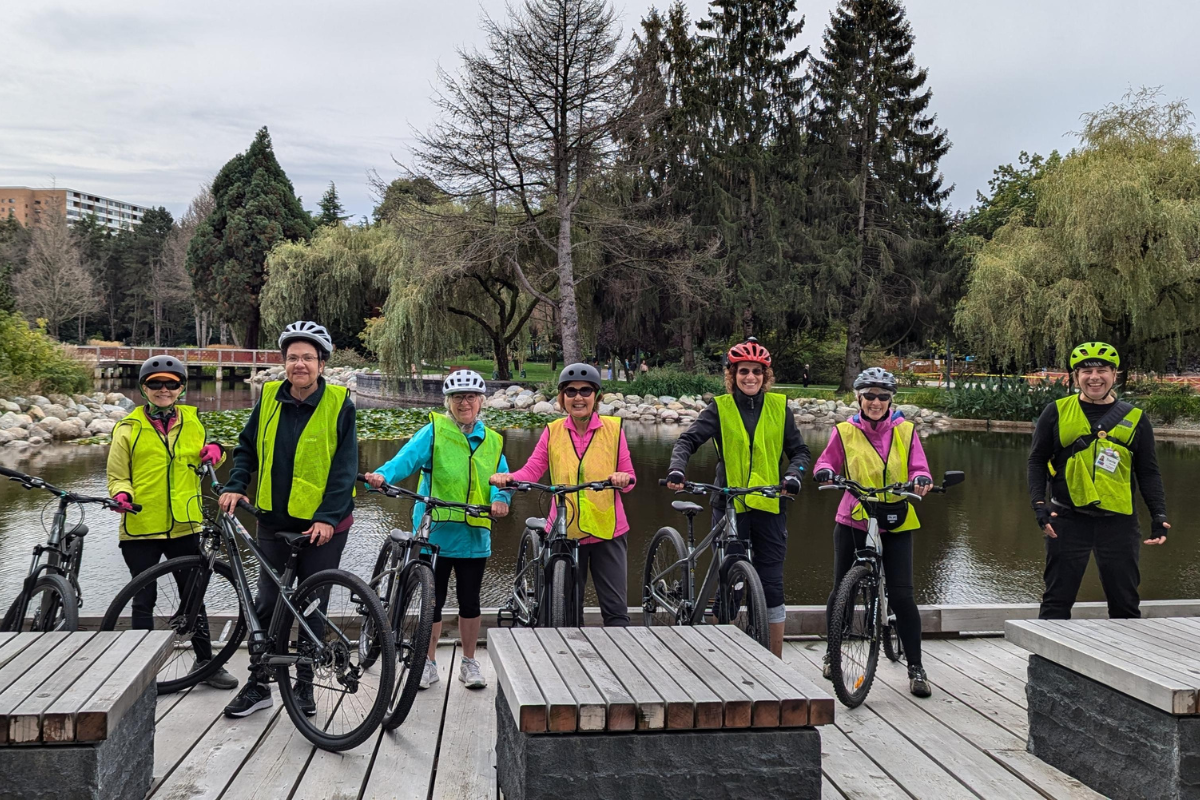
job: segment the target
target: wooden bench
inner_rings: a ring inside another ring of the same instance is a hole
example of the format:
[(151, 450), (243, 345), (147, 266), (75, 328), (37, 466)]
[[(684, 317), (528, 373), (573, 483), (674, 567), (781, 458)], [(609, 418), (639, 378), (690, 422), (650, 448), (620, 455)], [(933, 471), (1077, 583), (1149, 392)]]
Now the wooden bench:
[(48, 798), (59, 800), (142, 800), (150, 787), (153, 762), (154, 715), (156, 696), (155, 675), (171, 646), (171, 632), (116, 631), (60, 633), (0, 633), (0, 777), (0, 800)]
[(815, 727), (833, 722), (834, 702), (830, 696), (733, 626), (629, 628), (489, 629), (487, 649), (498, 676), (497, 778), (506, 800), (633, 798), (672, 800), (677, 798), (758, 797), (820, 798), (821, 775), (820, 736)]
[(1005, 634), (1010, 642), (1031, 651), (1027, 687), (1030, 752), (1103, 794), (1121, 798), (1200, 798), (1200, 621), (1189, 617), (1127, 620), (1046, 620), (1008, 621)]

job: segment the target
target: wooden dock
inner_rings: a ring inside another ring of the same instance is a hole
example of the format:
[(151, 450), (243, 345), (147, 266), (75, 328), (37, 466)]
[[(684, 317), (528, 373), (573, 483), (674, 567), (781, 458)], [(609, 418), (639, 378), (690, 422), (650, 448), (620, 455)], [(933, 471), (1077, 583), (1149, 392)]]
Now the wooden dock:
[[(381, 733), (357, 749), (337, 755), (316, 750), (295, 731), (276, 694), (275, 707), (241, 720), (225, 720), (220, 711), (233, 694), (204, 687), (158, 699), (153, 798), (176, 800), (199, 798), (271, 798), (365, 800), (380, 798), (481, 800), (498, 797), (495, 774), (496, 678), (484, 647), (477, 653), (490, 685), (483, 691), (466, 690), (457, 679), (459, 650), (453, 646), (442, 646), (438, 659), (441, 681), (419, 695), (407, 722), (395, 733)], [(881, 659), (881, 669), (865, 706), (852, 710), (837, 706), (834, 724), (821, 727), (825, 798), (1097, 798), (1101, 796), (1026, 753), (1025, 652), (997, 637), (930, 640), (925, 643), (925, 665), (936, 692), (928, 701), (910, 697), (904, 668)], [(800, 639), (785, 644), (785, 660), (818, 682), (824, 642)], [(229, 669), (242, 680), (245, 676), (246, 654), (241, 650)]]

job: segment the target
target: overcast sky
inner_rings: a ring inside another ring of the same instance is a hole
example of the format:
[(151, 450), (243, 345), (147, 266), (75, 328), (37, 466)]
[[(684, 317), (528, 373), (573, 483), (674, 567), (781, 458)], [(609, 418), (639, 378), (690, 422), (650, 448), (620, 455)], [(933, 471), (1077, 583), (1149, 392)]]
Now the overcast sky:
[[(398, 174), (392, 159), (407, 161), (412, 128), (425, 129), (432, 119), (431, 95), (437, 66), (456, 67), (457, 48), (479, 42), (478, 21), (482, 12), (504, 15), (502, 0), (338, 0), (160, 2), (43, 0), (6, 6), (0, 38), (0, 185), (67, 186), (180, 213), (196, 190), (233, 155), (247, 148), (259, 126), (269, 126), (278, 158), (310, 210), (333, 179), (349, 214), (368, 215), (375, 204), (365, 178), (372, 168), (388, 179)], [(934, 109), (954, 144), (942, 164), (954, 207), (969, 207), (997, 164), (1015, 161), (1020, 151), (1069, 150), (1082, 113), (1119, 100), (1129, 87), (1161, 86), (1167, 99), (1186, 98), (1200, 111), (1200, 62), (1194, 41), (1200, 26), (1200, 3), (1181, 0), (1004, 0), (911, 0), (907, 5), (916, 38), (915, 59), (928, 70)], [(802, 42), (816, 55), (835, 0), (799, 0), (797, 9), (807, 17)], [(635, 28), (651, 3), (627, 0), (618, 4), (626, 34)], [(686, 0), (694, 19), (705, 14), (705, 0)]]

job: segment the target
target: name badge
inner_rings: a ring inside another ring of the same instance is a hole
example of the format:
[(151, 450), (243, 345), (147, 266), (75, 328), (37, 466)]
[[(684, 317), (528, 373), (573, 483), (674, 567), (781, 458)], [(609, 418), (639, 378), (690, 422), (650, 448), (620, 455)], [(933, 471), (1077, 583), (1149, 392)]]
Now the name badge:
[(1106, 448), (1098, 452), (1095, 463), (1096, 468), (1112, 473), (1116, 471), (1120, 464), (1120, 456), (1113, 448)]

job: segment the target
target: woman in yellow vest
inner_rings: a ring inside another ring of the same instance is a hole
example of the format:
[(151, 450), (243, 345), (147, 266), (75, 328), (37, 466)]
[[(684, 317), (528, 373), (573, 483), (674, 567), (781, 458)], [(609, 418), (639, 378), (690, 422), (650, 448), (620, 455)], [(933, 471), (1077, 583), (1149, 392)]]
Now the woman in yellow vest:
[[(449, 374), (442, 385), (446, 414), (431, 411), (428, 422), (386, 464), (364, 477), (376, 490), (386, 483), (396, 484), (420, 470), (418, 493), (451, 502), (490, 505), (492, 517), (504, 517), (508, 512), (510, 494), (488, 484), (496, 472), (508, 472), (501, 435), (480, 421), (487, 386), (481, 375), (471, 370), (458, 370)], [(435, 578), (436, 601), (432, 633), (420, 687), (427, 688), (439, 680), (435, 658), (442, 627), (442, 610), (446, 599), (451, 572), (455, 573), (459, 615), (459, 627), (463, 648), (459, 678), (469, 689), (487, 686), (475, 653), (481, 621), (481, 589), (490, 548), (491, 518), (471, 518), (460, 512), (442, 510), (436, 511), (429, 541), (439, 547)], [(414, 531), (425, 513), (425, 505), (417, 502), (412, 510)]]
[[(931, 473), (914, 425), (891, 407), (897, 386), (894, 375), (874, 366), (864, 371), (855, 379), (854, 388), (860, 411), (848, 421), (837, 424), (831, 433), (829, 443), (814, 467), (814, 480), (827, 484), (836, 475), (842, 475), (868, 487), (876, 488), (895, 483), (913, 481), (915, 494), (925, 496), (932, 485)], [(918, 697), (930, 697), (931, 691), (922, 663), (920, 615), (914, 597), (912, 532), (920, 526), (915, 509), (908, 508), (906, 518), (890, 530), (883, 540), (882, 554), (889, 602), (896, 619), (898, 632), (907, 658), (911, 693)], [(835, 588), (854, 564), (856, 550), (865, 546), (867, 514), (847, 491), (838, 508), (834, 533), (834, 589), (828, 598), (827, 619), (831, 619)], [(826, 654), (824, 676), (829, 680), (829, 658)]]
[[(145, 402), (114, 427), (107, 465), (108, 492), (122, 507), (119, 540), (120, 551), (133, 577), (162, 560), (199, 554), (198, 535), (203, 523), (200, 500), (201, 478), (192, 470), (200, 464), (219, 464), (225, 459), (220, 444), (206, 442), (206, 433), (194, 407), (176, 403), (186, 388), (186, 368), (171, 356), (153, 356), (144, 362), (139, 373), (139, 388)], [(151, 630), (156, 591), (150, 586), (134, 598), (132, 627)], [(198, 667), (213, 657), (206, 619), (202, 621), (192, 643)], [(239, 682), (223, 668), (204, 682), (218, 689), (235, 689)], [(140, 513), (129, 514), (132, 502), (143, 506)]]
[[(729, 349), (725, 374), (726, 392), (702, 411), (695, 423), (682, 433), (674, 446), (667, 478), (669, 489), (682, 490), (689, 457), (710, 439), (716, 444), (719, 458), (715, 483), (723, 486), (743, 487), (784, 484), (788, 496), (800, 492), (802, 475), (810, 460), (810, 452), (800, 435), (783, 394), (769, 392), (775, 380), (769, 351), (752, 338)], [(784, 504), (780, 501), (752, 495), (736, 501), (739, 537), (750, 540), (752, 561), (764, 587), (771, 652), (781, 658), (786, 617), (783, 578), (788, 533)], [(725, 513), (724, 503), (719, 499), (713, 505), (714, 522)]]
[[(568, 497), (570, 525), (567, 534), (578, 541), (579, 574), (578, 597), (581, 604), (588, 575), (592, 576), (605, 626), (625, 626), (629, 625), (627, 586), (627, 543), (625, 535), (629, 529), (620, 494), (632, 490), (636, 479), (625, 436), (618, 418), (598, 415), (595, 410), (602, 381), (596, 368), (584, 363), (575, 363), (565, 367), (560, 374), (558, 385), (558, 404), (569, 416), (550, 423), (542, 434), (526, 465), (511, 474), (502, 471), (491, 478), (493, 485), (504, 487), (513, 482), (538, 482), (549, 469), (552, 484), (566, 485), (609, 480), (616, 491), (595, 492), (587, 491)], [(552, 504), (549, 514), (552, 519), (556, 511)]]

